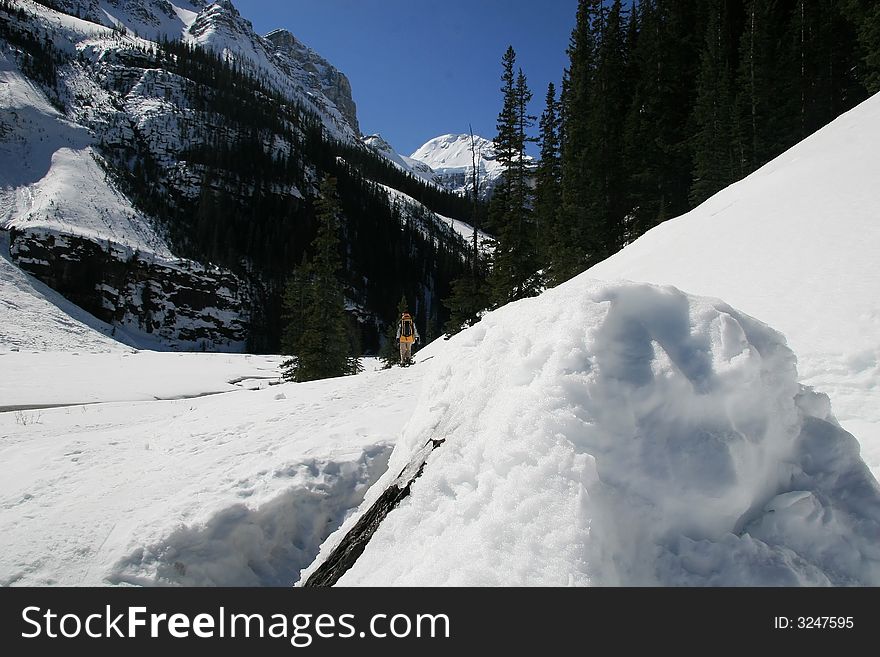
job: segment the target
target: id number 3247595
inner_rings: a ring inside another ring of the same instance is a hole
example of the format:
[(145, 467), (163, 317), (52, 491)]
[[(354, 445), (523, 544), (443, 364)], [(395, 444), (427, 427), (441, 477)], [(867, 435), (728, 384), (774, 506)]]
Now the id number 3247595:
[(854, 626), (854, 617), (850, 616), (846, 617), (838, 616), (802, 616), (796, 617), (776, 616), (774, 619), (774, 629), (852, 629)]

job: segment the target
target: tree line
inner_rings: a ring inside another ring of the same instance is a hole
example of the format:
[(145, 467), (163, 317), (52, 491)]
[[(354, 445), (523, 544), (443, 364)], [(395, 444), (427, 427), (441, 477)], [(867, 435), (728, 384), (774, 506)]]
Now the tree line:
[[(490, 206), (489, 225), (498, 242), (488, 263), (472, 256), (471, 273), (456, 281), (447, 304), (451, 309), (448, 334), (475, 322), (483, 310), (538, 293), (544, 287), (559, 284), (603, 260), (661, 222), (689, 211), (717, 192), (754, 171), (880, 89), (880, 3), (864, 0), (642, 0), (625, 7), (621, 1), (580, 0), (568, 48), (569, 63), (563, 74), (561, 89), (549, 84), (540, 118), (527, 113), (531, 94), (512, 47), (502, 57), (502, 107), (498, 115), (496, 145), (506, 175)], [(540, 160), (532, 170), (523, 164), (531, 126), (537, 125)]]

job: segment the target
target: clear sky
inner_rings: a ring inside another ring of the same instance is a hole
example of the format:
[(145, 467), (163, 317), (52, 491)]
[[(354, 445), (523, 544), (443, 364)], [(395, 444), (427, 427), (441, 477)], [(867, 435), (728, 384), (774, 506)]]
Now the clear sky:
[(495, 122), (501, 103), (501, 58), (508, 45), (513, 46), (533, 94), (532, 114), (541, 115), (548, 82), (558, 85), (567, 62), (566, 48), (575, 19), (577, 0), (439, 0), (232, 0), (243, 16), (252, 22), (258, 33), (265, 34), (276, 28), (285, 28), (341, 70), (350, 80), (362, 133), (381, 133), (398, 152), (407, 156), (429, 139), (445, 133), (466, 133), (470, 122), (475, 133), (491, 139), (495, 134)]

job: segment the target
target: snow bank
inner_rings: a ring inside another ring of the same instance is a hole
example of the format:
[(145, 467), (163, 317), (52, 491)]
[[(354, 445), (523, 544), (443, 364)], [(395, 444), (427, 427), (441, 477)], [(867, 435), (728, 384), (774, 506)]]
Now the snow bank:
[[(446, 439), (432, 454), (410, 497), (384, 520), (356, 565), (339, 581), (343, 585), (880, 585), (880, 488), (860, 458), (857, 441), (835, 423), (827, 397), (798, 386), (795, 359), (781, 334), (719, 301), (688, 296), (672, 287), (600, 284), (582, 276), (547, 293), (500, 309), (440, 347), (429, 347), (433, 365), (412, 418), (392, 456), (387, 474), (366, 496), (363, 511), (428, 439)], [(322, 547), (321, 562), (357, 519), (357, 513)]]
[(717, 297), (781, 330), (797, 357), (802, 382), (830, 395), (841, 425), (859, 437), (866, 461), (880, 479), (880, 269), (877, 265), (880, 235), (880, 94), (875, 95), (744, 179), (720, 192), (689, 213), (660, 225), (612, 257), (589, 270), (590, 275), (603, 280), (621, 279), (672, 285), (691, 293)]

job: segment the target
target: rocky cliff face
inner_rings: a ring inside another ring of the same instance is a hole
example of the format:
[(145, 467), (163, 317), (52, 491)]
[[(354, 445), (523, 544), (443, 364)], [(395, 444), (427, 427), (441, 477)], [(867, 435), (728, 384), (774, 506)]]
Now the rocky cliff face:
[[(334, 103), (356, 133), (360, 133), (355, 104), (350, 83), (346, 76), (314, 51), (298, 40), (289, 31), (281, 29), (268, 33), (265, 38), (275, 47), (276, 54), (292, 73), (297, 67), (314, 77), (308, 81)], [(291, 66), (291, 61), (296, 66)]]
[(247, 284), (237, 276), (218, 268), (210, 269), (188, 260), (165, 261), (106, 241), (103, 245), (89, 239), (46, 231), (12, 230), (10, 237), (10, 256), (20, 268), (36, 277), (102, 321), (127, 329), (129, 333), (143, 335), (163, 344), (183, 349), (222, 351), (242, 351), (247, 346), (252, 300)]

